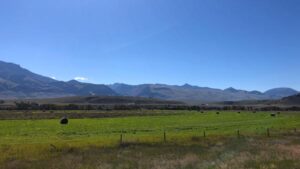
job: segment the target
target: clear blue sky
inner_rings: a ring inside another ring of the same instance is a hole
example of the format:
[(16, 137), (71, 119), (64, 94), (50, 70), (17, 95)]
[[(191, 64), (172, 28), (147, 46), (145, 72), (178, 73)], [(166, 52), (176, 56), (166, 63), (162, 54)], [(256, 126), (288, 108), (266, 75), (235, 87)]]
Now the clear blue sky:
[(79, 76), (88, 78), (88, 82), (108, 84), (118, 82), (133, 84), (148, 83), (189, 84), (219, 88), (232, 87), (251, 90), (255, 89), (264, 91), (269, 88), (287, 86), (300, 90), (300, 0), (295, 0), (0, 0), (0, 60), (16, 63), (38, 74), (55, 77), (60, 80), (69, 80)]

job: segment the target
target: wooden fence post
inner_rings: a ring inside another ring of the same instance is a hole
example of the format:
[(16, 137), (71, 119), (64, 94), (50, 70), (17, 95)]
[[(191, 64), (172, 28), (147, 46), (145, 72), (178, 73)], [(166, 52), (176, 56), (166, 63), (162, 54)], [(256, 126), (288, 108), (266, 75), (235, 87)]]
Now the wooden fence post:
[(164, 130), (164, 141), (166, 144), (166, 132)]
[(237, 137), (240, 138), (240, 130), (238, 128), (237, 133)]
[(204, 130), (203, 135), (204, 139), (206, 136), (206, 131)]
[(267, 136), (270, 137), (270, 130), (271, 129), (267, 128)]
[(123, 144), (123, 134), (120, 134), (120, 144)]
[(295, 127), (294, 130), (295, 134), (297, 131), (297, 129)]

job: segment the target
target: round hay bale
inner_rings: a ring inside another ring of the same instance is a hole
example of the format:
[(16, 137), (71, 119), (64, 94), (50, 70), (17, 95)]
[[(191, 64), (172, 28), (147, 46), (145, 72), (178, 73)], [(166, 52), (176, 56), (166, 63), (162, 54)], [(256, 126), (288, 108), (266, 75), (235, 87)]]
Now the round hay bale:
[(68, 119), (67, 117), (64, 117), (60, 119), (60, 124), (65, 125), (67, 125), (69, 120)]

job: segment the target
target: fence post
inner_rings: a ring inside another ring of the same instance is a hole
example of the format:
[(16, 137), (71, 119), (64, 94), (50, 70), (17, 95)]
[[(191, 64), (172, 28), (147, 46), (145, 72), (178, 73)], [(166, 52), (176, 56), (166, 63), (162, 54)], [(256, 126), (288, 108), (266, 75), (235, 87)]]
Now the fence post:
[(271, 129), (267, 128), (267, 136), (270, 137), (270, 130)]
[(123, 134), (120, 134), (120, 144), (124, 143), (123, 142)]
[(204, 130), (203, 135), (204, 139), (206, 136), (206, 131)]
[(237, 137), (240, 138), (240, 130), (238, 128), (237, 133)]
[(164, 130), (164, 141), (166, 144), (166, 132)]
[(297, 129), (295, 127), (294, 130), (295, 134), (297, 131)]

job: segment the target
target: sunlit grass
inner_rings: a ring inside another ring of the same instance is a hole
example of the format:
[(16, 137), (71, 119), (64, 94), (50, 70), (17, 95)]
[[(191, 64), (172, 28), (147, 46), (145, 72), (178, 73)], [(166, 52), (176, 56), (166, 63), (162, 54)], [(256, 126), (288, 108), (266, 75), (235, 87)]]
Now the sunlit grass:
[[(215, 111), (207, 111), (203, 113), (195, 111), (174, 111), (174, 114), (162, 115), (122, 117), (114, 118), (84, 119), (70, 119), (69, 124), (64, 126), (59, 123), (59, 119), (39, 120), (4, 120), (0, 121), (0, 163), (6, 164), (12, 161), (28, 162), (35, 164), (39, 161), (46, 161), (54, 159), (63, 154), (73, 155), (75, 151), (85, 152), (94, 153), (102, 156), (101, 152), (93, 152), (94, 147), (98, 150), (101, 148), (116, 148), (120, 146), (122, 134), (122, 146), (131, 145), (153, 145), (153, 152), (158, 151), (160, 146), (167, 145), (171, 145), (191, 146), (196, 145), (195, 148), (203, 146), (212, 143), (222, 142), (228, 138), (237, 138), (237, 131), (239, 130), (241, 139), (246, 136), (253, 137), (266, 138), (266, 132), (269, 127), (271, 136), (274, 137), (278, 134), (293, 132), (295, 128), (300, 130), (300, 113), (294, 112), (283, 112), (275, 117), (270, 116), (271, 112), (259, 112), (255, 113), (249, 112), (221, 112), (217, 115)], [(45, 164), (39, 164), (44, 167), (48, 162)], [(36, 168), (41, 167), (36, 164)], [(166, 137), (163, 136), (166, 132)], [(238, 143), (240, 141), (234, 140)], [(117, 149), (111, 151), (118, 151)], [(22, 164), (16, 164), (17, 166)]]
[(179, 137), (202, 136), (205, 130), (207, 136), (217, 135), (218, 136), (235, 135), (238, 129), (241, 135), (265, 134), (268, 127), (272, 131), (287, 130), (300, 127), (300, 115), (297, 113), (282, 113), (276, 117), (271, 117), (269, 112), (259, 112), (255, 113), (249, 112), (243, 112), (239, 114), (235, 112), (222, 112), (218, 115), (213, 111), (203, 113), (196, 112), (182, 112), (184, 113), (165, 116), (144, 116), (128, 117), (112, 118), (90, 119), (70, 119), (69, 125), (60, 125), (58, 119), (42, 120), (6, 120), (0, 121), (0, 144), (13, 144), (54, 143), (77, 142), (85, 142), (97, 140), (105, 142), (114, 143), (118, 141), (122, 133), (125, 140), (135, 138), (138, 140), (139, 137), (148, 138), (149, 140), (158, 138), (162, 139), (164, 131), (168, 137)]

